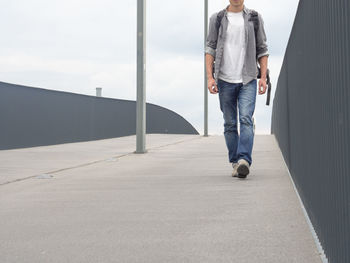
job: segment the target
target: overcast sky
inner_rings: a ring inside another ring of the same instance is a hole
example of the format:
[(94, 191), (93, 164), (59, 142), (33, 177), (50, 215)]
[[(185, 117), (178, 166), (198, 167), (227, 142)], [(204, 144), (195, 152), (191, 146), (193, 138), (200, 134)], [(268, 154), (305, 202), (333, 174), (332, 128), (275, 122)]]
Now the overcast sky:
[[(0, 63), (0, 81), (37, 87), (91, 95), (95, 95), (95, 87), (103, 87), (103, 97), (136, 100), (136, 1), (102, 0), (0, 0), (0, 30), (1, 34)], [(147, 102), (156, 104), (177, 112), (190, 122), (202, 135), (203, 131), (203, 103), (204, 97), (203, 78), (204, 46), (203, 40), (204, 0), (179, 0), (175, 1), (159, 0), (147, 0)], [(273, 86), (273, 92), (270, 106), (265, 105), (266, 95), (258, 95), (255, 112), (256, 126), (256, 134), (270, 134), (272, 101), (281, 65), (298, 4), (298, 0), (271, 0), (245, 0), (245, 5), (256, 10), (262, 14), (264, 20), (270, 54), (269, 61)], [(223, 120), (218, 101), (218, 95), (209, 95), (209, 134), (223, 134)], [(226, 0), (211, 0), (209, 4), (209, 15), (224, 8), (230, 2)]]

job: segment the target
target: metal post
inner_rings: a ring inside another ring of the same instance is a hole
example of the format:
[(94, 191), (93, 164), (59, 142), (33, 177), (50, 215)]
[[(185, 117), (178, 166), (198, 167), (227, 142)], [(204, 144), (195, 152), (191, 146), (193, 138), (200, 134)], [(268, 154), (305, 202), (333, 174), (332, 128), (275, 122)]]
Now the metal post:
[(96, 97), (102, 97), (102, 88), (101, 87), (97, 87), (96, 90)]
[(145, 153), (146, 151), (145, 147), (146, 129), (146, 78), (146, 36), (145, 17), (146, 15), (145, 10), (146, 0), (137, 0), (137, 102), (136, 113), (137, 111), (136, 136), (136, 153)]
[[(208, 98), (207, 79), (206, 67), (205, 54), (204, 56), (204, 136), (207, 137), (208, 135)], [(206, 41), (208, 30), (208, 0), (205, 0), (204, 13), (204, 50), (206, 47)]]

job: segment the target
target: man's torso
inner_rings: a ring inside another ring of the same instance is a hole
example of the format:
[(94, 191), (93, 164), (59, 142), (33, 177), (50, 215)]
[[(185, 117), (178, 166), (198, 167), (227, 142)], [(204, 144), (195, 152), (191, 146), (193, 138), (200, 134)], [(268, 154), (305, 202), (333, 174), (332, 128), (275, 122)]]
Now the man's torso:
[[(263, 27), (262, 17), (258, 14), (259, 29), (257, 34), (255, 34), (254, 25), (253, 21), (250, 20), (251, 16), (254, 11), (249, 9), (244, 6), (243, 11), (243, 15), (245, 35), (245, 51), (242, 75), (243, 84), (247, 84), (252, 80), (257, 78), (258, 73), (257, 64), (257, 59), (262, 56), (268, 56), (268, 51), (266, 43), (266, 36)], [(227, 9), (223, 9), (224, 14), (218, 28), (217, 25), (217, 17), (220, 12), (213, 14), (210, 19), (209, 28), (207, 39), (206, 53), (212, 55), (215, 59), (215, 71), (214, 78), (217, 80), (222, 68), (222, 62), (224, 54), (224, 48), (227, 30), (229, 22), (227, 16)]]
[(231, 12), (227, 13), (228, 24), (226, 32), (226, 37), (224, 43), (224, 48), (220, 74), (218, 77), (219, 78), (227, 82), (234, 83), (242, 83), (242, 73), (244, 61), (245, 53), (245, 33), (243, 13), (242, 11), (237, 13)]

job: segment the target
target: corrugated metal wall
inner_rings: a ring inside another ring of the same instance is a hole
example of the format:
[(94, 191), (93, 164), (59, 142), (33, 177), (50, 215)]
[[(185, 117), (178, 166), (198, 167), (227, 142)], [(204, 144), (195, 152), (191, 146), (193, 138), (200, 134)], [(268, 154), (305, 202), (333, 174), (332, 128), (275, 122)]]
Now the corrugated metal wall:
[[(103, 139), (134, 135), (136, 131), (136, 101), (131, 101), (89, 96), (64, 92), (34, 88), (0, 82), (0, 150), (47, 145)], [(195, 128), (181, 116), (174, 112), (156, 105), (147, 103), (146, 107), (147, 133), (191, 134), (198, 134)]]
[(273, 104), (272, 125), (271, 129), (279, 144), (292, 176), (330, 263), (350, 263), (350, 105), (350, 54), (349, 50), (350, 46), (350, 5), (349, 0), (300, 0), (299, 6), (285, 56), (276, 91)]

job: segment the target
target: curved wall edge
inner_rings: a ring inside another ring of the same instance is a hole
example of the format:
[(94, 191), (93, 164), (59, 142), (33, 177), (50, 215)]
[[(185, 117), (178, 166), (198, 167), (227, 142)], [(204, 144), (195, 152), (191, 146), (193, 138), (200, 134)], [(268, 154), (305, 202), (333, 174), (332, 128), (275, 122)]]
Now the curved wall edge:
[[(77, 142), (114, 138), (136, 134), (136, 101), (99, 97), (26, 86), (0, 82), (0, 150), (21, 148)], [(175, 112), (154, 104), (146, 103), (146, 134), (200, 134), (187, 120)]]

